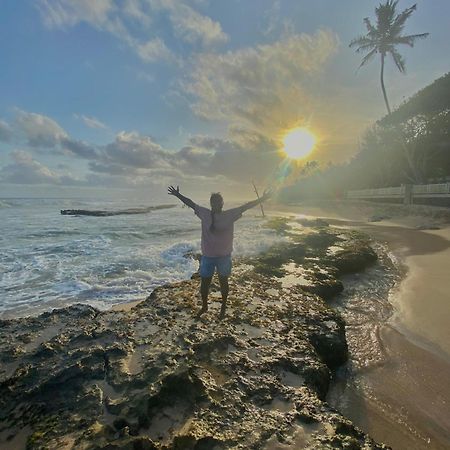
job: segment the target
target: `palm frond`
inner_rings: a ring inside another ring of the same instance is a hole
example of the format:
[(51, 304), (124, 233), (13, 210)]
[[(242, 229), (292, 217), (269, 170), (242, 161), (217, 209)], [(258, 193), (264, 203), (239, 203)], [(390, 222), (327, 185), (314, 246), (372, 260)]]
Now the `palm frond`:
[(368, 31), (368, 36), (376, 36), (378, 33), (376, 27), (373, 25), (368, 17), (367, 17), (363, 19), (364, 23), (365, 24)]
[(415, 4), (409, 8), (405, 9), (404, 11), (397, 15), (392, 25), (393, 34), (400, 34), (403, 29), (404, 26), (406, 21), (416, 9), (417, 5)]
[(401, 73), (405, 73), (406, 71), (405, 61), (401, 54), (394, 48), (392, 48), (389, 53), (390, 53), (398, 69)]
[(392, 0), (387, 0), (385, 4), (380, 4), (375, 10), (377, 21), (377, 26), (376, 28), (379, 35), (383, 36), (387, 36), (395, 20), (396, 7), (399, 0), (394, 1)]
[(377, 51), (377, 49), (375, 48), (366, 55), (362, 60), (358, 68), (358, 69), (365, 65), (367, 63), (371, 60), (372, 60), (375, 55), (376, 55)]
[(394, 44), (405, 44), (411, 47), (415, 46), (414, 45), (415, 40), (419, 39), (423, 39), (427, 37), (430, 33), (423, 33), (421, 34), (412, 35), (404, 36), (400, 36), (394, 39)]
[(366, 36), (359, 36), (351, 41), (349, 44), (349, 47), (359, 46), (356, 50), (357, 53), (376, 47), (377, 43), (373, 40), (369, 38)]

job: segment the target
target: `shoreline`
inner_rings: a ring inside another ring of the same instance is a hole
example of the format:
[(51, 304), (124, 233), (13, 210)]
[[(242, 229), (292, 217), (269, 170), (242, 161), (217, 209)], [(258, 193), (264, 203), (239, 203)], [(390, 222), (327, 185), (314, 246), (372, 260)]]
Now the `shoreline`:
[[(445, 404), (445, 399), (450, 397), (450, 387), (446, 388), (445, 381), (450, 378), (450, 360), (446, 351), (446, 329), (435, 327), (427, 328), (427, 323), (433, 323), (433, 316), (436, 312), (428, 300), (426, 304), (413, 301), (421, 291), (429, 294), (430, 290), (435, 296), (430, 299), (442, 308), (438, 314), (443, 324), (448, 323), (445, 319), (445, 301), (440, 303), (439, 294), (445, 284), (446, 262), (450, 256), (450, 227), (446, 223), (440, 230), (419, 230), (414, 227), (425, 223), (423, 218), (402, 217), (370, 223), (359, 211), (359, 215), (352, 212), (346, 216), (321, 208), (294, 207), (290, 206), (284, 211), (268, 211), (268, 215), (280, 215), (328, 218), (330, 225), (340, 228), (361, 230), (375, 240), (386, 243), (399, 262), (407, 269), (401, 281), (390, 297), (396, 311), (387, 323), (381, 327), (380, 334), (389, 360), (362, 376), (376, 394), (376, 400), (362, 396), (356, 387), (344, 381), (331, 388), (344, 405), (334, 405), (339, 411), (376, 440), (391, 445), (396, 449), (420, 450), (424, 444), (434, 449), (443, 449), (450, 438), (450, 405)], [(147, 299), (113, 305), (108, 311), (112, 313), (136, 313), (144, 307)], [(423, 284), (431, 272), (435, 276), (431, 285)], [(380, 404), (392, 411), (399, 411), (404, 415), (387, 414)], [(415, 324), (421, 326), (418, 333), (411, 330)], [(426, 339), (423, 334), (431, 331), (431, 339)], [(396, 423), (399, 418), (406, 423)], [(403, 321), (406, 316), (411, 322)], [(417, 314), (420, 319), (417, 324)]]
[[(292, 244), (283, 242), (266, 253), (238, 266), (232, 276), (233, 291), (225, 320), (217, 321), (220, 293), (218, 285), (212, 285), (210, 310), (198, 320), (195, 316), (198, 306), (198, 280), (192, 279), (159, 287), (147, 298), (127, 311), (101, 311), (86, 305), (78, 304), (44, 313), (37, 317), (5, 321), (0, 342), (0, 356), (2, 361), (0, 406), (2, 410), (0, 449), (27, 442), (27, 448), (108, 448), (112, 445), (122, 448), (235, 448), (238, 443), (242, 448), (327, 447), (332, 446), (375, 449), (385, 449), (325, 402), (333, 372), (347, 360), (348, 350), (342, 318), (326, 301), (343, 288), (339, 278), (342, 274), (358, 272), (376, 262), (376, 256), (366, 239), (358, 234), (320, 226), (298, 234)], [(306, 267), (297, 269), (309, 278), (284, 286), (279, 277), (282, 272), (287, 279), (301, 263)], [(283, 224), (276, 221), (270, 226), (284, 232)], [(327, 251), (337, 241), (342, 251)]]
[[(360, 230), (376, 241), (386, 244), (400, 266), (402, 272), (400, 281), (391, 291), (388, 299), (393, 307), (393, 313), (389, 320), (380, 326), (380, 338), (388, 359), (378, 367), (358, 376), (357, 381), (345, 378), (337, 381), (330, 394), (330, 399), (337, 409), (377, 440), (402, 450), (420, 450), (426, 447), (435, 450), (445, 450), (450, 439), (450, 388), (447, 381), (450, 377), (450, 295), (448, 288), (448, 264), (450, 257), (450, 226), (447, 220), (417, 216), (378, 217), (376, 222), (369, 221), (376, 209), (383, 209), (378, 205), (367, 205), (367, 209), (348, 206), (340, 210), (324, 207), (290, 206), (276, 212), (324, 218), (333, 226)], [(361, 384), (365, 388), (371, 395), (365, 395), (361, 390)]]
[[(446, 380), (450, 379), (450, 295), (446, 291), (446, 278), (448, 263), (450, 259), (450, 225), (447, 220), (428, 218), (420, 215), (385, 218), (380, 213), (376, 222), (367, 221), (376, 214), (379, 206), (367, 205), (367, 210), (359, 205), (354, 208), (344, 207), (334, 211), (323, 207), (288, 206), (266, 211), (268, 215), (301, 216), (308, 218), (324, 218), (333, 226), (360, 230), (376, 241), (384, 243), (395, 258), (401, 270), (401, 279), (389, 294), (389, 301), (393, 307), (393, 313), (388, 322), (380, 327), (380, 338), (387, 354), (387, 361), (364, 376), (364, 382), (368, 383), (376, 394), (376, 400), (362, 396), (357, 388), (342, 380), (337, 382), (330, 394), (341, 397), (336, 404), (341, 412), (379, 442), (384, 442), (396, 449), (419, 450), (424, 446), (435, 449), (444, 450), (450, 437), (450, 406), (441, 399), (450, 398), (450, 388), (446, 386)], [(126, 310), (133, 308), (136, 304), (123, 304), (116, 307)], [(343, 405), (345, 398), (348, 405)], [(392, 411), (387, 414), (386, 408)]]

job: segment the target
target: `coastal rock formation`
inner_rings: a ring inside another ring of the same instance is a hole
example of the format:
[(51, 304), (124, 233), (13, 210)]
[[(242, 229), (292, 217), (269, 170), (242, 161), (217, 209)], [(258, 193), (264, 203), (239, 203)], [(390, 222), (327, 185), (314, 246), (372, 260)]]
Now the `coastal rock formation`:
[(42, 314), (38, 317), (0, 321), (0, 448), (55, 449), (264, 449), (307, 448), (381, 449), (387, 447), (376, 443), (325, 402), (332, 371), (347, 360), (344, 321), (323, 300), (343, 288), (337, 276), (354, 266), (354, 260), (373, 262), (370, 246), (363, 237), (330, 228), (295, 230), (288, 224), (283, 230), (290, 238), (257, 258), (238, 261), (231, 279), (231, 290), (226, 320), (219, 322), (220, 294), (217, 284), (212, 286), (209, 312), (197, 320), (194, 315), (199, 306), (197, 278), (156, 288), (147, 299), (128, 311), (99, 311), (87, 305), (76, 305)]

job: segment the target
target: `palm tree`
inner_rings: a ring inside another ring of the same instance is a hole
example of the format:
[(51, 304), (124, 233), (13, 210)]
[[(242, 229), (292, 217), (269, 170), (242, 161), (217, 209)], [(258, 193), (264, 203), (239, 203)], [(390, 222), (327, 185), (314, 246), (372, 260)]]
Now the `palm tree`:
[(396, 11), (398, 0), (386, 0), (386, 3), (382, 3), (375, 8), (376, 20), (376, 26), (374, 26), (368, 18), (364, 18), (364, 22), (368, 31), (366, 35), (360, 36), (354, 39), (350, 42), (349, 47), (357, 46), (356, 53), (369, 51), (363, 58), (359, 68), (368, 63), (378, 52), (381, 57), (381, 72), (380, 76), (381, 86), (386, 106), (389, 115), (391, 112), (384, 84), (384, 72), (385, 58), (387, 54), (391, 55), (397, 67), (401, 73), (406, 73), (405, 62), (402, 56), (398, 51), (396, 45), (405, 44), (413, 48), (415, 40), (427, 37), (430, 33), (425, 33), (413, 35), (402, 36), (402, 32), (406, 21), (416, 9), (416, 4), (406, 9), (398, 15)]

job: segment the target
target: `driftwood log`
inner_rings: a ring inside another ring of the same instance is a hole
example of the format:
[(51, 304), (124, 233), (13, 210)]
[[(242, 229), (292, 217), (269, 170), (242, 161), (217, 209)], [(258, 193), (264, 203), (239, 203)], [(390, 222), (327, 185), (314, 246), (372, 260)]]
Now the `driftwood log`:
[(155, 210), (163, 209), (167, 209), (175, 207), (177, 205), (159, 205), (142, 208), (132, 208), (120, 210), (95, 210), (73, 209), (69, 209), (59, 211), (63, 215), (72, 215), (77, 216), (81, 215), (88, 216), (98, 216), (102, 217), (107, 216), (126, 215), (133, 214), (145, 214)]

